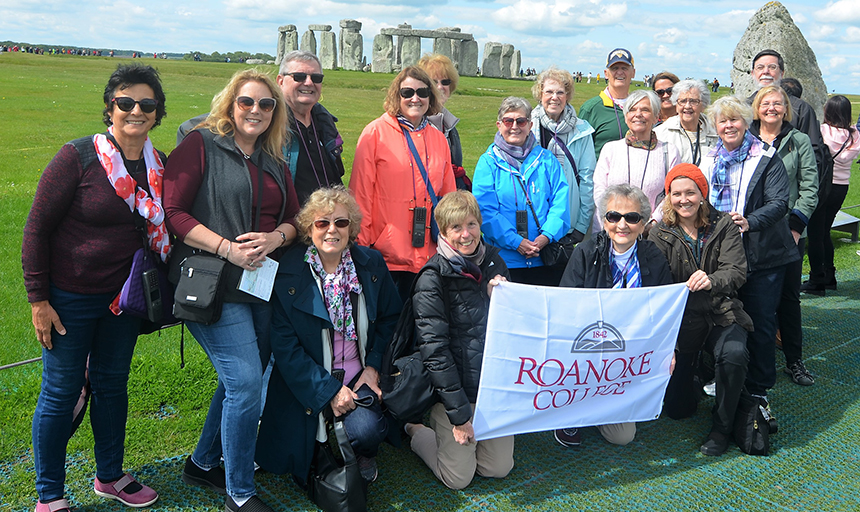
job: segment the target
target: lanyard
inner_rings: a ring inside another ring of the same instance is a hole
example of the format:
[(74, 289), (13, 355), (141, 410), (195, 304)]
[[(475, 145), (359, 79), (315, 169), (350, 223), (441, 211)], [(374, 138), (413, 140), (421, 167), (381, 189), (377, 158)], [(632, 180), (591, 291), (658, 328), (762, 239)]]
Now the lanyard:
[(686, 129), (681, 126), (681, 130), (684, 134), (691, 146), (693, 165), (699, 166), (701, 159), (701, 151), (700, 140), (701, 124), (698, 124), (696, 132), (696, 140), (694, 145), (688, 134)]
[[(312, 170), (319, 187), (320, 189), (324, 186), (320, 179), (310, 154), (310, 152), (300, 127), (298, 120), (294, 118), (297, 130), (297, 135), (301, 140), (309, 161)], [(317, 132), (314, 125), (313, 117), (311, 117), (311, 130), (318, 142), (316, 143), (320, 158), (320, 162), (323, 167), (322, 172), (326, 182), (328, 182), (325, 171), (325, 163)]]
[[(405, 127), (401, 126), (401, 128), (411, 153), (412, 158), (418, 166), (423, 180), (432, 203), (432, 210), (434, 212), (439, 200), (434, 190), (426, 169), (409, 134), (409, 132)], [(431, 216), (431, 232), (434, 242), (439, 233), (439, 229), (435, 219), (435, 214)], [(413, 189), (414, 187), (414, 178), (413, 180)], [(426, 153), (426, 145), (425, 150)]]

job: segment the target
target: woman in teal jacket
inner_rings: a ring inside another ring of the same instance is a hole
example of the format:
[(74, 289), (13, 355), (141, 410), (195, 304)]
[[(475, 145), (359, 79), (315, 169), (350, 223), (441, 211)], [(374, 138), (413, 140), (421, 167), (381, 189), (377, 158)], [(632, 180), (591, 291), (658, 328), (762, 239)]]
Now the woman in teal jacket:
[(563, 267), (544, 267), (540, 257), (540, 250), (568, 233), (570, 228), (569, 187), (559, 162), (553, 154), (541, 147), (531, 132), (531, 107), (524, 98), (508, 97), (501, 104), (497, 122), (498, 132), (493, 143), (480, 158), (473, 177), (473, 192), (478, 201), (483, 219), (482, 230), (488, 243), (501, 249), (500, 253), (508, 267), (514, 282), (551, 286), (558, 284)]

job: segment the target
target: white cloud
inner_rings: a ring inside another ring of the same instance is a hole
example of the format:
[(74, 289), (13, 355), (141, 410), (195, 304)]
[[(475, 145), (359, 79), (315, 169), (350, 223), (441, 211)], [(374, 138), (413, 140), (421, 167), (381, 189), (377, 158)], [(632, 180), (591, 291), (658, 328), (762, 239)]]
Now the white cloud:
[(585, 51), (604, 50), (605, 46), (601, 43), (589, 40), (585, 40), (580, 43), (576, 47), (578, 51)]
[(802, 13), (799, 13), (795, 14), (790, 15), (795, 23), (796, 24), (802, 24), (808, 21), (808, 19)]
[(679, 62), (685, 61), (689, 56), (683, 53), (679, 52), (674, 52), (665, 46), (663, 45), (659, 45), (656, 51), (656, 55), (664, 60), (664, 62), (670, 63)]
[(843, 23), (860, 22), (860, 3), (856, 0), (839, 0), (835, 2), (828, 2), (827, 6), (822, 9), (815, 12), (814, 16), (817, 20), (825, 22), (834, 22)]
[(846, 28), (844, 39), (843, 37), (844, 42), (849, 42), (853, 43), (860, 42), (860, 28), (853, 26)]
[(673, 27), (661, 32), (657, 33), (652, 37), (655, 42), (671, 44), (683, 47), (687, 45), (687, 35), (682, 31)]
[(844, 65), (848, 62), (847, 58), (843, 57), (839, 56), (841, 57), (832, 57), (829, 61), (829, 66), (832, 70), (833, 69), (840, 67)]
[(523, 32), (556, 32), (583, 29), (590, 27), (611, 25), (621, 22), (627, 12), (627, 3), (600, 5), (597, 1), (585, 0), (555, 0), (551, 2), (536, 2), (528, 0), (519, 0), (515, 3), (502, 8), (492, 13), (491, 17), (500, 26), (511, 27), (515, 30)]
[(831, 25), (815, 25), (809, 32), (810, 39), (816, 40), (819, 39), (825, 39), (832, 35), (836, 32), (836, 28)]

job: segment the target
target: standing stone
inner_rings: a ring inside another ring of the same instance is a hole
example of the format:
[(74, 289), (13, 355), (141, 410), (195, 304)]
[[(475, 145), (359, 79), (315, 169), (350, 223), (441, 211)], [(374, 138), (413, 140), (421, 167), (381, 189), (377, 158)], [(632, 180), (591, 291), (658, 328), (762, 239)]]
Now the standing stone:
[(337, 49), (335, 33), (330, 31), (324, 31), (321, 33), (320, 50), (320, 54), (319, 56), (323, 69), (337, 69)]
[(815, 111), (820, 122), (823, 118), (823, 106), (827, 99), (827, 90), (815, 55), (801, 32), (794, 22), (786, 8), (778, 2), (770, 1), (751, 17), (746, 31), (738, 43), (734, 51), (731, 78), (734, 83), (736, 93), (739, 97), (746, 98), (754, 92), (756, 87), (751, 75), (752, 59), (759, 51), (772, 48), (781, 54), (785, 62), (785, 77), (792, 77), (798, 79), (804, 87), (802, 97)]
[(363, 69), (364, 65), (363, 46), (363, 36), (359, 33), (363, 23), (356, 20), (344, 19), (339, 22), (341, 29), (339, 44), (339, 60), (343, 69), (355, 71)]
[(489, 42), (485, 44), (483, 62), (481, 68), (482, 76), (487, 77), (499, 78), (502, 77), (500, 67), (502, 48), (502, 44), (495, 42)]
[(299, 42), (297, 30), (296, 30), (294, 25), (289, 25), (289, 27), (293, 27), (293, 30), (287, 31), (285, 45), (284, 50), (284, 54), (286, 54), (299, 49)]
[(392, 73), (394, 62), (394, 48), (393, 37), (390, 35), (377, 34), (374, 38), (373, 43), (373, 49), (371, 70), (375, 73)]
[(478, 43), (473, 39), (471, 40), (465, 40), (460, 43), (459, 56), (459, 66), (458, 71), (461, 76), (477, 76), (478, 58)]
[[(295, 25), (287, 25), (279, 27), (279, 34), (277, 50), (277, 58), (276, 62), (279, 64), (282, 60), (285, 54), (298, 48), (295, 43), (297, 34)], [(292, 41), (292, 46), (289, 45)]]
[(510, 44), (503, 44), (502, 47), (499, 66), (499, 72), (501, 77), (506, 78), (510, 78), (511, 64), (514, 52), (514, 46)]
[(400, 36), (400, 42), (402, 43), (400, 55), (400, 59), (401, 69), (411, 66), (416, 65), (420, 58), (421, 44), (421, 38), (413, 36)]
[[(399, 35), (397, 38), (395, 55), (394, 68), (401, 69), (401, 54), (404, 37)], [(411, 30), (412, 26), (409, 24), (404, 23), (398, 25), (397, 29)]]
[(455, 61), (454, 57), (452, 54), (452, 39), (446, 38), (435, 38), (433, 45), (433, 53), (446, 56), (453, 61)]
[(510, 72), (512, 77), (518, 77), (521, 66), (521, 54), (520, 50), (515, 50), (511, 60)]
[(307, 30), (303, 35), (301, 39), (301, 50), (304, 51), (309, 52), (315, 55), (317, 54), (317, 48), (316, 39), (313, 30)]

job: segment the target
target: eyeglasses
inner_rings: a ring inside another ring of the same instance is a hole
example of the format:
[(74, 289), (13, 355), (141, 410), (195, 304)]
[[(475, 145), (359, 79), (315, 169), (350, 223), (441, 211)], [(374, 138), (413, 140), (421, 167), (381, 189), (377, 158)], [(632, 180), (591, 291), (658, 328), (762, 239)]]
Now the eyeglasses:
[(637, 212), (630, 212), (623, 214), (616, 211), (607, 211), (605, 215), (605, 219), (609, 222), (614, 224), (619, 222), (621, 220), (622, 216), (628, 224), (636, 224), (643, 220), (643, 216)]
[(760, 72), (766, 69), (772, 72), (776, 71), (780, 67), (776, 64), (771, 64), (767, 65), (759, 64), (754, 67), (755, 72), (756, 71)]
[(404, 99), (412, 98), (416, 93), (419, 98), (427, 98), (431, 95), (431, 91), (429, 87), (424, 87), (416, 89), (407, 87), (402, 87), (399, 91), (400, 96)]
[(240, 96), (236, 98), (236, 104), (241, 110), (246, 111), (252, 109), (255, 103), (259, 105), (260, 110), (264, 112), (270, 112), (275, 108), (277, 101), (273, 98), (262, 98), (256, 101), (252, 98), (245, 96)]
[[(316, 229), (323, 230), (328, 229), (332, 222), (327, 219), (320, 219), (314, 221), (314, 225)], [(346, 218), (340, 218), (333, 221), (336, 228), (345, 228), (349, 227), (350, 223), (350, 219)]]
[(658, 96), (662, 96), (667, 95), (671, 96), (673, 90), (672, 86), (668, 88), (662, 89), (658, 89), (654, 91)]
[(777, 102), (762, 102), (759, 106), (765, 109), (768, 109), (772, 107), (775, 108), (780, 108), (784, 106), (784, 103), (779, 101), (775, 101)]
[(543, 96), (548, 97), (556, 97), (554, 96), (561, 97), (566, 96), (566, 91), (562, 90), (555, 91), (553, 90), (544, 90), (542, 93)]
[(305, 82), (309, 75), (313, 84), (319, 84), (323, 82), (324, 75), (320, 73), (311, 73), (311, 74), (300, 72), (295, 72), (293, 73), (284, 73), (284, 76), (291, 76), (295, 82), (301, 83)]
[(146, 98), (138, 101), (130, 97), (122, 96), (124, 97), (116, 97), (111, 100), (121, 111), (126, 112), (133, 111), (135, 104), (139, 105), (142, 112), (146, 113), (150, 113), (154, 111), (158, 104), (158, 100), (150, 98)]
[(677, 104), (684, 106), (689, 105), (693, 107), (697, 106), (702, 103), (702, 99), (694, 99), (690, 98), (688, 99), (681, 99), (677, 100)]
[(436, 83), (442, 86), (449, 86), (452, 84), (452, 80), (450, 79), (443, 79), (439, 80), (435, 80)]
[(529, 123), (529, 119), (525, 117), (520, 117), (515, 119), (507, 117), (500, 120), (506, 128), (511, 128), (515, 123), (519, 127), (524, 127)]

